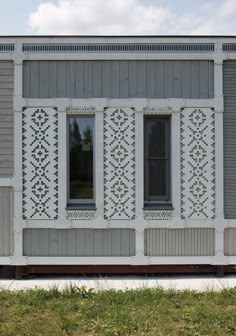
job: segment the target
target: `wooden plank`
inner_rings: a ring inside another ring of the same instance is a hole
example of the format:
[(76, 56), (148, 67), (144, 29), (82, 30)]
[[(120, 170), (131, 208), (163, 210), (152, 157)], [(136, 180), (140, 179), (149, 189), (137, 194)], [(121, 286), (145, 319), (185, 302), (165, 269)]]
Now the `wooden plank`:
[(58, 256), (58, 242), (59, 244), (58, 237), (58, 230), (54, 229), (48, 229), (49, 243), (49, 256)]
[(1, 96), (6, 96), (11, 97), (11, 100), (13, 95), (14, 90), (11, 88), (6, 88), (4, 89), (0, 89), (0, 96), (3, 97)]
[(9, 109), (13, 110), (13, 100), (9, 101), (11, 102), (7, 101), (0, 101), (0, 109), (8, 110)]
[(192, 61), (191, 64), (191, 98), (194, 99), (198, 99), (200, 95), (200, 66), (199, 61)]
[(147, 73), (146, 66), (147, 62), (145, 61), (138, 61), (138, 98), (143, 98), (147, 97), (147, 90), (146, 79)]
[(136, 61), (129, 61), (129, 98), (137, 98), (138, 96), (138, 62)]
[(0, 155), (6, 154), (11, 155), (15, 154), (14, 153), (14, 150), (13, 145), (11, 148), (7, 148), (3, 147), (2, 149), (0, 146)]
[(13, 139), (12, 137), (12, 141), (1, 141), (0, 139), (0, 148), (12, 149), (14, 148), (14, 144)]
[(94, 233), (92, 229), (84, 229), (85, 231), (85, 238), (84, 236), (85, 244), (85, 256), (93, 256), (94, 254)]
[(69, 256), (76, 256), (76, 229), (68, 229), (70, 230), (65, 230), (66, 232), (65, 231), (67, 242), (67, 246), (66, 255)]
[(39, 234), (40, 250), (40, 256), (48, 256), (49, 254), (49, 230), (47, 229), (39, 229)]
[[(0, 134), (3, 135), (13, 135), (14, 133), (14, 129), (12, 127), (8, 127), (4, 128), (1, 127), (0, 130)], [(8, 126), (10, 126), (8, 123), (4, 123)], [(4, 125), (0, 125), (1, 126), (2, 126)]]
[(0, 69), (10, 69), (10, 70), (14, 69), (14, 66), (13, 61), (0, 61)]
[(14, 68), (0, 68), (0, 76), (7, 76), (11, 75), (9, 76), (14, 76)]
[(40, 65), (39, 61), (31, 61), (30, 64), (30, 81), (28, 85), (30, 86), (30, 96), (28, 97), (35, 98), (39, 98), (40, 79)]
[(57, 64), (57, 98), (65, 98), (66, 96), (66, 66), (65, 61), (58, 61)]
[(111, 94), (111, 77), (110, 79), (111, 73), (110, 69), (111, 63), (110, 61), (102, 61), (102, 85), (101, 83), (102, 91), (101, 96), (104, 98), (110, 98)]
[(84, 62), (82, 61), (76, 61), (75, 64), (75, 97), (78, 98), (83, 98), (84, 94)]
[(28, 252), (30, 253), (29, 255), (35, 256), (39, 256), (41, 255), (40, 240), (40, 229), (31, 229), (31, 251)]
[(67, 245), (66, 232), (67, 230), (60, 229), (56, 230), (58, 231), (58, 256), (66, 256), (67, 250)]
[(48, 98), (53, 98), (58, 97), (57, 91), (57, 87), (58, 77), (57, 79), (58, 74), (57, 65), (57, 61), (48, 61), (48, 74), (49, 72), (48, 79)]
[(73, 61), (66, 61), (66, 86), (65, 84), (66, 92), (65, 97), (74, 98), (75, 98), (75, 62)]
[(83, 98), (92, 98), (93, 81), (92, 74), (92, 68), (93, 62), (91, 61), (84, 61), (84, 71), (83, 69), (84, 75), (84, 83), (83, 94)]
[(163, 61), (156, 61), (156, 93), (155, 98), (165, 98), (165, 89), (164, 91), (165, 85), (165, 78), (166, 80), (165, 73), (165, 62)]
[(186, 61), (183, 63), (182, 70), (182, 86), (183, 90), (182, 95), (184, 98), (189, 99), (191, 98), (191, 61)]
[(111, 255), (114, 256), (120, 256), (121, 254), (121, 236), (120, 229), (112, 229), (112, 248)]
[(164, 63), (165, 69), (165, 73), (164, 71), (165, 76), (164, 89), (164, 97), (161, 98), (172, 98), (174, 97), (173, 88), (173, 72), (174, 62), (172, 61), (165, 61)]
[(103, 237), (102, 254), (104, 256), (111, 256), (112, 254), (111, 255), (112, 247), (112, 229), (105, 229), (107, 230), (103, 230)]
[(156, 62), (154, 61), (151, 61), (147, 62), (147, 98), (151, 99), (155, 99), (156, 97)]
[(200, 64), (200, 73), (199, 77), (200, 83), (200, 99), (208, 99), (209, 97), (209, 68), (208, 70), (209, 62), (207, 61), (201, 61)]
[(179, 98), (183, 97), (182, 94), (183, 90), (182, 89), (182, 84), (183, 80), (182, 79), (182, 68), (183, 62), (181, 61), (174, 61), (173, 64), (173, 97), (175, 98)]
[(101, 229), (95, 229), (94, 231), (93, 229), (94, 237), (94, 256), (102, 256), (103, 254), (103, 230)]
[(2, 108), (0, 103), (0, 116), (3, 115), (9, 115), (13, 116), (13, 108)]
[(102, 77), (101, 77), (102, 75), (101, 70), (102, 72), (101, 65), (101, 61), (93, 61), (92, 66), (92, 74), (93, 78), (92, 82), (93, 86), (92, 95), (93, 98), (100, 98), (102, 93), (102, 84), (101, 86)]
[(128, 229), (120, 229), (120, 236), (121, 236), (120, 240), (120, 244), (121, 248), (120, 249), (120, 255), (123, 256), (129, 256), (130, 242), (130, 230)]
[(14, 76), (12, 75), (6, 75), (4, 76), (0, 76), (0, 83), (13, 83), (14, 81)]
[(84, 256), (85, 254), (85, 229), (77, 229), (75, 233), (76, 237), (76, 256)]
[(120, 61), (119, 82), (119, 89), (120, 95), (119, 93), (119, 98), (122, 98), (127, 99), (129, 96), (129, 70), (128, 61)]
[(111, 61), (111, 83), (110, 81), (111, 89), (111, 98), (116, 99), (118, 99), (120, 96), (120, 87), (119, 83), (120, 79), (119, 77), (120, 73), (119, 68), (119, 61)]
[(208, 69), (209, 73), (208, 78), (209, 76), (209, 98), (213, 98), (214, 96), (214, 62), (212, 61), (207, 62), (209, 63)]
[(4, 210), (4, 187), (1, 187), (0, 190), (0, 256), (3, 256), (4, 254)]

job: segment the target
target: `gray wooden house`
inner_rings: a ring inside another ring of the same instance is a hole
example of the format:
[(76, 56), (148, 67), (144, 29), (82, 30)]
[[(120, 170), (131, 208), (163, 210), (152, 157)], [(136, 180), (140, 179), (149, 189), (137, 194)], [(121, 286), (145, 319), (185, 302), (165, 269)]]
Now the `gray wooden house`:
[(175, 269), (179, 264), (185, 269), (190, 265), (213, 268), (219, 266), (233, 270), (236, 260), (236, 37), (224, 36), (219, 37), (123, 36), (119, 37), (33, 36), (0, 37), (0, 265), (27, 266), (30, 271), (64, 269), (120, 271)]

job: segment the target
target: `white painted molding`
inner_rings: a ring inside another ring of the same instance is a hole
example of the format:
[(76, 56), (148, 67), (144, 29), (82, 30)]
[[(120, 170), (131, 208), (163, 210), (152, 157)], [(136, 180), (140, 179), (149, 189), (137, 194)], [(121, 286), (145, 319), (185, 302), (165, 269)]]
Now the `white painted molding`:
[(10, 177), (11, 178), (0, 178), (0, 187), (12, 187), (14, 184), (14, 179)]

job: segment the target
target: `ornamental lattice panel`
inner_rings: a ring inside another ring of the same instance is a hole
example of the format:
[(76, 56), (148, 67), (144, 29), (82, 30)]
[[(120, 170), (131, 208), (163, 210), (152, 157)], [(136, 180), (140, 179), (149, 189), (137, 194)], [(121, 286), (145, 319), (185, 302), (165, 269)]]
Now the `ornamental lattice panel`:
[(107, 219), (133, 219), (135, 216), (135, 114), (133, 110), (129, 108), (108, 108), (104, 113), (104, 217)]
[(56, 111), (52, 108), (27, 108), (23, 113), (23, 164), (22, 168), (23, 174), (23, 219), (56, 219), (58, 212), (58, 116)]
[(186, 108), (181, 113), (181, 214), (183, 219), (213, 219), (215, 216), (215, 123), (214, 112), (208, 108)]

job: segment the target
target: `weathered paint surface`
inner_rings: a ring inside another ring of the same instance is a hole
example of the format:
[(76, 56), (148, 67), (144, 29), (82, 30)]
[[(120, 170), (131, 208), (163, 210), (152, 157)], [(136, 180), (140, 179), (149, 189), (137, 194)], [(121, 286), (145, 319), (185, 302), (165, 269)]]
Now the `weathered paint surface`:
[(130, 229), (53, 229), (25, 229), (23, 235), (23, 247), (24, 255), (31, 256), (130, 256), (135, 254), (135, 231)]
[(13, 95), (14, 77), (14, 73), (13, 62), (7, 61), (0, 61), (0, 177), (8, 177), (13, 175), (14, 155), (14, 150), (13, 152), (14, 144), (14, 136), (13, 107)]
[(236, 228), (227, 228), (229, 229), (225, 229), (224, 236), (224, 251), (225, 255), (230, 256), (236, 256)]
[(203, 99), (212, 98), (214, 94), (213, 82), (214, 80), (214, 66), (212, 61), (184, 61), (180, 60), (168, 61), (101, 61), (25, 61), (23, 68), (23, 97), (34, 98), (123, 98), (184, 98)]
[(9, 256), (13, 254), (13, 218), (14, 214), (13, 209), (13, 188), (7, 187), (0, 187), (0, 256)]
[(224, 120), (224, 204), (225, 218), (230, 219), (236, 219), (236, 154), (236, 137), (235, 133), (236, 127), (236, 60), (231, 60), (229, 61), (225, 61), (223, 65), (223, 82), (224, 104), (224, 112), (223, 116)]
[(151, 256), (207, 256), (214, 255), (215, 243), (215, 230), (208, 228), (191, 228), (187, 229), (149, 229), (145, 230), (145, 254)]

